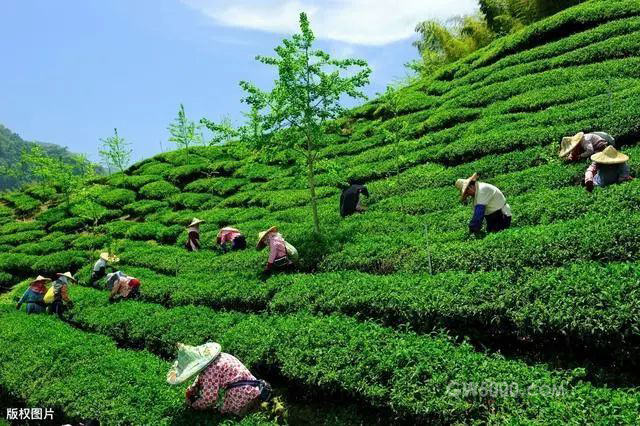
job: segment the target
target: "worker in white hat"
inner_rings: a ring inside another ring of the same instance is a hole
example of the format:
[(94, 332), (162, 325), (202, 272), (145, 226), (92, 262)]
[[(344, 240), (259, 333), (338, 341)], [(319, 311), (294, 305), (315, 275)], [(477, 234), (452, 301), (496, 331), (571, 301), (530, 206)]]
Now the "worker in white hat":
[(594, 132), (585, 134), (583, 131), (573, 136), (563, 138), (561, 142), (561, 148), (559, 153), (559, 157), (566, 157), (567, 161), (576, 162), (590, 158), (594, 154), (602, 151), (608, 146), (615, 146), (615, 140), (612, 136), (605, 132)]
[(267, 382), (257, 379), (236, 357), (221, 351), (221, 346), (217, 343), (209, 342), (196, 347), (178, 343), (178, 351), (177, 358), (167, 375), (167, 382), (172, 385), (180, 384), (197, 374), (195, 381), (186, 390), (186, 404), (197, 410), (215, 409), (218, 405), (219, 394), (224, 390), (224, 398), (219, 412), (243, 415), (257, 407), (260, 402), (269, 400), (271, 396), (271, 388)]
[(102, 252), (94, 265), (92, 270), (91, 281), (91, 286), (96, 286), (99, 280), (106, 276), (107, 270), (109, 268), (113, 270), (113, 266), (110, 265), (119, 261), (119, 258), (111, 255), (107, 252)]
[(17, 303), (16, 309), (20, 310), (22, 304), (26, 304), (26, 310), (27, 314), (44, 312), (46, 307), (44, 300), (44, 296), (47, 290), (46, 284), (52, 280), (39, 275), (36, 279), (30, 282), (29, 286)]
[(67, 306), (69, 307), (73, 307), (73, 303), (68, 294), (68, 284), (77, 282), (77, 281), (70, 272), (56, 274), (58, 278), (54, 281), (52, 285), (45, 295), (44, 300), (48, 305), (48, 310), (50, 314), (57, 314), (62, 319), (63, 314)]
[[(232, 227), (224, 227), (219, 230), (217, 237), (217, 243), (223, 253), (225, 253), (230, 250), (234, 251), (239, 250), (243, 250), (247, 248), (246, 239), (244, 235), (237, 229)], [(228, 244), (231, 244), (229, 249)]]
[(487, 221), (487, 232), (497, 232), (506, 229), (510, 227), (512, 218), (511, 209), (503, 193), (496, 187), (490, 184), (478, 181), (478, 175), (474, 174), (469, 179), (457, 179), (455, 186), (460, 192), (462, 202), (469, 196), (473, 197), (474, 212), (471, 220), (469, 224), (469, 228), (472, 233), (477, 233), (481, 231), (484, 219)]
[(613, 146), (609, 146), (604, 150), (591, 156), (592, 163), (586, 171), (584, 180), (587, 191), (592, 192), (595, 186), (604, 187), (613, 184), (623, 182), (634, 179), (630, 175), (630, 171), (628, 163), (628, 156), (619, 152)]
[(198, 251), (200, 248), (200, 224), (205, 222), (204, 221), (196, 218), (194, 218), (188, 227), (188, 239), (186, 243), (186, 247), (187, 251)]

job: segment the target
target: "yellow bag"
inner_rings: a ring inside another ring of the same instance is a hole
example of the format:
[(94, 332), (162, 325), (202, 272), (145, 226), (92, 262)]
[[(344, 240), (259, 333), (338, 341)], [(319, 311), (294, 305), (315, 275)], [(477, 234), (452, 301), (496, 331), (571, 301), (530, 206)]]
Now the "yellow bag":
[(51, 304), (54, 302), (55, 298), (55, 294), (53, 286), (51, 286), (47, 291), (43, 299), (44, 303), (47, 304)]

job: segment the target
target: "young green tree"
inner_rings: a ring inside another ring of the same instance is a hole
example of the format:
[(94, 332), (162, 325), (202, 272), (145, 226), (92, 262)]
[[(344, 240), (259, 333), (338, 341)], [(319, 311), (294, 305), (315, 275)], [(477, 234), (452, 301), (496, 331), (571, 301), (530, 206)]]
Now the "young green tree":
[(209, 129), (212, 135), (211, 139), (207, 142), (209, 146), (215, 146), (224, 145), (228, 143), (238, 136), (238, 130), (234, 128), (233, 124), (228, 117), (224, 117), (218, 123), (204, 118), (200, 119), (200, 123)]
[(71, 196), (81, 188), (85, 182), (95, 176), (95, 166), (88, 161), (83, 155), (74, 155), (72, 164), (65, 163), (60, 159), (46, 155), (43, 149), (37, 146), (33, 146), (30, 150), (26, 150), (22, 152), (20, 164), (17, 165), (17, 169), (30, 174), (36, 178), (42, 185), (52, 187), (61, 193), (67, 209), (70, 209), (70, 204)]
[(177, 116), (173, 123), (169, 125), (168, 129), (171, 135), (169, 139), (170, 142), (174, 142), (179, 148), (184, 148), (188, 151), (191, 146), (201, 143), (202, 139), (202, 135), (198, 133), (200, 126), (191, 120), (189, 120), (186, 116), (183, 104), (180, 104), (180, 108)]
[(357, 59), (331, 59), (330, 55), (312, 46), (316, 36), (312, 33), (306, 13), (300, 13), (300, 33), (294, 35), (275, 48), (276, 57), (257, 56), (258, 62), (277, 67), (278, 77), (271, 91), (263, 91), (250, 83), (243, 80), (240, 84), (247, 94), (243, 100), (260, 116), (263, 130), (266, 135), (263, 149), (289, 149), (299, 154), (306, 165), (313, 217), (314, 231), (320, 233), (320, 224), (317, 209), (315, 174), (315, 165), (319, 147), (323, 146), (325, 125), (345, 111), (340, 102), (344, 96), (366, 99), (360, 88), (368, 84), (371, 71), (366, 61)]
[(123, 173), (130, 162), (132, 151), (130, 148), (130, 144), (118, 135), (117, 128), (114, 128), (114, 136), (111, 136), (105, 139), (100, 139), (103, 149), (99, 151), (100, 156), (107, 166), (110, 173), (112, 166)]

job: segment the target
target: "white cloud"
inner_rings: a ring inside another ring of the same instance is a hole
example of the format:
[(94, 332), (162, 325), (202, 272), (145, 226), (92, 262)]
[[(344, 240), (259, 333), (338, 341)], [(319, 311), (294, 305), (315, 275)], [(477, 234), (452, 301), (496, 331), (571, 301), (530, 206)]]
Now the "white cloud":
[(362, 45), (379, 46), (410, 38), (414, 33), (415, 25), (423, 20), (432, 19), (445, 20), (456, 15), (472, 13), (477, 10), (477, 0), (291, 0), (180, 0), (185, 4), (207, 15), (219, 25), (286, 34), (296, 32), (298, 28), (298, 14), (304, 10), (309, 16), (313, 30), (318, 38)]

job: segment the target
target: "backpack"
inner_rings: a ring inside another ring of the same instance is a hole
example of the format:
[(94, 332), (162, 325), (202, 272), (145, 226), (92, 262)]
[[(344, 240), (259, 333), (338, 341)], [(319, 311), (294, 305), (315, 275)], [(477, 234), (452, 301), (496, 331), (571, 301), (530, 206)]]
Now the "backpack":
[(55, 298), (55, 292), (53, 286), (51, 286), (47, 291), (44, 296), (43, 300), (45, 304), (51, 304), (54, 302)]
[(297, 250), (294, 246), (289, 243), (285, 241), (285, 246), (287, 254), (287, 255), (291, 261), (295, 263), (299, 260), (299, 255)]

